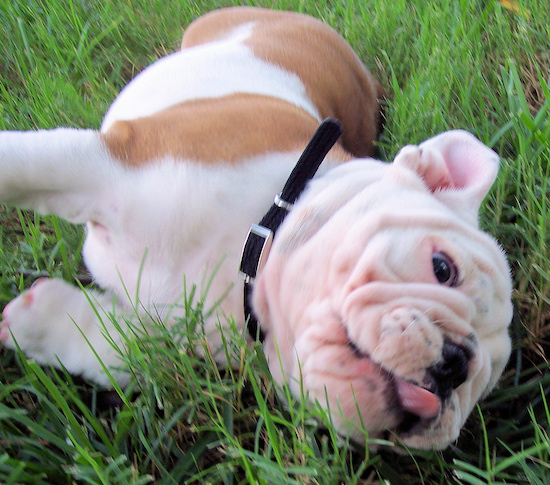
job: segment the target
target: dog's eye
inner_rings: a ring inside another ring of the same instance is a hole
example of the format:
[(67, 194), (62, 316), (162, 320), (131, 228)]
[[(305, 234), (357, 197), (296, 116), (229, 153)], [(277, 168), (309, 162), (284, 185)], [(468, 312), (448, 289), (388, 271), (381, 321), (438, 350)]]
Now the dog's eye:
[(450, 257), (443, 253), (433, 253), (432, 259), (434, 274), (438, 281), (440, 283), (447, 286), (455, 286), (458, 280), (458, 272), (456, 267), (454, 263)]

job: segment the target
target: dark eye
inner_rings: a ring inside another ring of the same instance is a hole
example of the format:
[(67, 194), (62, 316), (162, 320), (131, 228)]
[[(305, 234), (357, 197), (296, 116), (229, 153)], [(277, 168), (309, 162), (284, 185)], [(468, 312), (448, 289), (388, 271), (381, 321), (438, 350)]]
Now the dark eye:
[(434, 274), (439, 283), (448, 286), (452, 286), (456, 285), (458, 278), (458, 272), (456, 266), (450, 257), (443, 253), (434, 253), (432, 257), (433, 266)]

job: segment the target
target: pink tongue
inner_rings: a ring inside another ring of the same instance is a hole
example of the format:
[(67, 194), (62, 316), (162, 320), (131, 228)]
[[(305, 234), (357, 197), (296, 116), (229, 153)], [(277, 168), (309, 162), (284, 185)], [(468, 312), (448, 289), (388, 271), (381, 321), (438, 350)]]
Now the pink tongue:
[(418, 386), (411, 384), (400, 379), (395, 379), (397, 393), (404, 409), (424, 419), (435, 417), (439, 412), (441, 403), (439, 398), (431, 392)]

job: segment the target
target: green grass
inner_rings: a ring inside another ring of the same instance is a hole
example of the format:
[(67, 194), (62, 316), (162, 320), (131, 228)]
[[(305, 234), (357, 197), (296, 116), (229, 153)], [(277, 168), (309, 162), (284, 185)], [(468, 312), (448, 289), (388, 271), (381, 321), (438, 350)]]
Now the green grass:
[[(514, 302), (517, 310), (511, 330), (514, 341), (513, 355), (499, 387), (473, 413), (459, 441), (444, 452), (397, 456), (389, 452), (372, 453), (335, 437), (323, 412), (287, 397), (288, 407), (277, 397), (260, 348), (247, 350), (237, 330), (226, 336), (225, 352), (231, 356), (232, 367), (215, 366), (200, 331), (203, 310), (200, 295), (189, 287), (187, 319), (170, 333), (159, 324), (158, 336), (132, 348), (127, 364), (139, 378), (133, 388), (120, 392), (121, 409), (112, 410), (102, 402), (109, 397), (101, 389), (66, 374), (43, 368), (15, 353), (0, 350), (0, 483), (303, 483), (336, 484), (369, 483), (369, 476), (397, 484), (498, 483), (548, 484), (550, 475), (549, 349), (550, 323), (550, 208), (548, 195), (550, 170), (550, 26), (550, 6), (546, 0), (524, 0), (518, 13), (505, 9), (496, 0), (394, 0), (305, 1), (289, 0), (256, 3), (309, 13), (324, 19), (342, 33), (385, 87), (388, 95), (387, 123), (379, 147), (389, 161), (403, 144), (418, 142), (444, 130), (464, 127), (495, 148), (503, 157), (499, 179), (482, 209), (481, 225), (500, 240), (510, 258), (515, 284)], [(195, 17), (217, 6), (236, 2), (140, 1), (0, 0), (0, 129), (33, 129), (59, 126), (98, 127), (103, 113), (120, 88), (138, 71), (158, 57), (177, 48), (184, 27)], [(72, 280), (74, 275), (86, 276), (80, 258), (83, 232), (57, 219), (2, 208), (0, 214), (0, 306), (4, 305), (42, 272)], [(205, 348), (206, 359), (195, 354), (193, 345)]]

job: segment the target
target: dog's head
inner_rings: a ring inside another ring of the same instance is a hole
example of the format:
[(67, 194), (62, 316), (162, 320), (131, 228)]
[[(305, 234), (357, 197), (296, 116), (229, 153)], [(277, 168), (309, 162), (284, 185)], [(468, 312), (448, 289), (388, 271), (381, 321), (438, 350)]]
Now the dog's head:
[(329, 410), (337, 430), (359, 440), (363, 428), (372, 437), (385, 437), (415, 448), (443, 448), (458, 437), (459, 431), (477, 401), (492, 389), (503, 370), (510, 353), (508, 326), (512, 317), (511, 280), (506, 258), (495, 240), (478, 229), (478, 209), (498, 173), (498, 156), (468, 133), (453, 130), (418, 145), (404, 147), (391, 164), (362, 159), (342, 165), (311, 183), (277, 234), (269, 257), (256, 282), (253, 304), (267, 338), (264, 347), (276, 380), (287, 382), (298, 396), (302, 390)]

